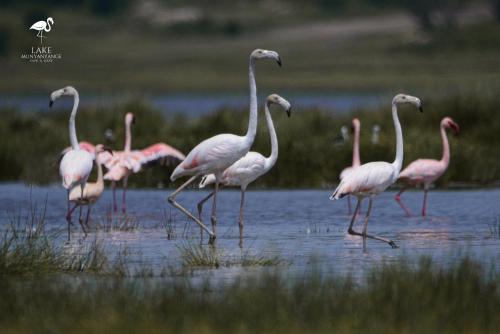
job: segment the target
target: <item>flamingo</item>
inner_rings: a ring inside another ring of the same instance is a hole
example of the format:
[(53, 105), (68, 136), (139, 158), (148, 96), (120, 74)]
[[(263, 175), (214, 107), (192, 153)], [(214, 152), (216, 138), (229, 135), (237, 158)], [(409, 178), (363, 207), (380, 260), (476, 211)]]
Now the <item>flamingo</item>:
[[(360, 159), (359, 146), (360, 128), (361, 124), (358, 118), (354, 118), (352, 121), (352, 127), (354, 131), (353, 155), (352, 158), (352, 165), (343, 169), (340, 175), (340, 180), (344, 179), (351, 171), (361, 165)], [(351, 215), (351, 204), (350, 197), (348, 194), (348, 211)]]
[(41, 38), (40, 39), (42, 44), (42, 42), (45, 37), (44, 35), (43, 37), (43, 31), (48, 32), (52, 29), (51, 24), (54, 25), (54, 21), (52, 17), (48, 17), (46, 21), (41, 20), (33, 24), (29, 29), (30, 30), (38, 30), (37, 37)]
[(410, 186), (414, 186), (422, 184), (424, 189), (424, 195), (422, 211), (422, 216), (426, 216), (426, 208), (427, 196), (430, 184), (435, 181), (444, 174), (448, 167), (450, 158), (450, 151), (449, 144), (446, 132), (446, 128), (451, 129), (457, 134), (459, 133), (460, 129), (458, 124), (454, 120), (449, 117), (446, 117), (441, 120), (440, 129), (443, 147), (443, 154), (441, 160), (427, 159), (419, 159), (409, 164), (399, 175), (399, 179), (404, 181), (407, 185), (395, 196), (395, 199), (409, 217), (411, 214), (407, 207), (401, 202), (401, 194)]
[[(256, 134), (258, 109), (257, 106), (257, 97), (255, 77), (255, 61), (262, 59), (274, 59), (281, 67), (281, 60), (277, 52), (268, 50), (256, 49), (251, 54), (249, 58), (250, 113), (247, 133), (243, 136), (231, 134), (220, 134), (207, 139), (200, 143), (191, 150), (184, 161), (177, 166), (170, 177), (172, 181), (184, 176), (191, 176), (188, 180), (172, 193), (168, 197), (168, 201), (175, 207), (184, 213), (210, 235), (209, 243), (213, 243), (216, 237), (216, 202), (220, 179), (224, 170), (230, 166), (246, 154), (250, 149), (252, 145)], [(200, 175), (214, 174), (216, 179), (215, 182), (211, 217), (212, 231), (206, 227), (203, 223), (175, 200), (177, 195), (190, 184), (196, 180)]]
[[(83, 190), (81, 185), (77, 186), (70, 191), (69, 197), (69, 201), (76, 204), (71, 210), (72, 213), (77, 207), (80, 207), (80, 216), (79, 220), (86, 237), (87, 233), (83, 225), (87, 226), (92, 205), (100, 198), (104, 190), (104, 186), (102, 164), (103, 164), (102, 157), (103, 153), (107, 152), (112, 155), (111, 150), (100, 144), (95, 147), (95, 159), (97, 167), (97, 179), (95, 183), (87, 182)], [(81, 224), (81, 207), (85, 205), (87, 206), (87, 211), (85, 224)]]
[(66, 218), (68, 226), (68, 243), (70, 239), (71, 212), (70, 207), (70, 193), (76, 186), (81, 186), (81, 197), (83, 197), (83, 190), (92, 169), (93, 157), (90, 153), (84, 150), (80, 149), (76, 135), (75, 120), (79, 102), (79, 95), (75, 88), (69, 86), (52, 92), (50, 98), (49, 107), (52, 106), (55, 100), (62, 96), (73, 96), (74, 102), (69, 122), (69, 133), (71, 145), (71, 149), (64, 154), (60, 163), (60, 172), (63, 187), (67, 189), (68, 200), (67, 201), (67, 213)]
[[(367, 237), (388, 243), (393, 248), (397, 248), (397, 245), (391, 240), (381, 237), (367, 234), (367, 227), (372, 205), (373, 198), (384, 191), (391, 185), (397, 181), (403, 162), (403, 139), (401, 125), (398, 118), (397, 111), (397, 105), (409, 103), (415, 105), (422, 113), (422, 106), (419, 98), (403, 94), (398, 94), (393, 98), (392, 105), (392, 114), (396, 135), (396, 156), (393, 163), (383, 162), (372, 162), (364, 164), (355, 169), (344, 178), (330, 197), (331, 200), (337, 200), (347, 195), (351, 194), (357, 197), (358, 201), (348, 229), (349, 234), (363, 237), (364, 245)], [(365, 197), (369, 197), (369, 204), (364, 223), (364, 227), (362, 233), (358, 232), (353, 229), (353, 225), (355, 221), (362, 201)]]
[[(225, 170), (220, 177), (219, 183), (224, 186), (239, 186), (241, 190), (240, 212), (239, 219), (240, 246), (242, 246), (243, 232), (243, 209), (245, 192), (248, 185), (255, 180), (269, 171), (276, 163), (278, 156), (278, 143), (275, 130), (269, 109), (271, 104), (276, 104), (281, 106), (286, 112), (289, 117), (291, 113), (291, 107), (289, 102), (277, 94), (273, 94), (267, 97), (265, 108), (265, 113), (267, 125), (269, 131), (271, 143), (271, 154), (268, 158), (259, 153), (252, 151), (248, 153)], [(215, 174), (210, 174), (203, 177), (198, 188), (203, 188), (210, 184), (215, 183), (216, 179)], [(212, 191), (208, 196), (198, 203), (198, 210), (200, 221), (203, 203), (215, 194)]]
[[(112, 154), (105, 152), (102, 153), (101, 161), (108, 170), (103, 179), (112, 181), (113, 199), (113, 208), (115, 213), (117, 211), (116, 196), (116, 182), (123, 180), (122, 208), (122, 212), (126, 214), (126, 194), (128, 178), (131, 174), (140, 172), (145, 165), (161, 159), (174, 160), (184, 160), (185, 156), (178, 150), (162, 142), (154, 144), (141, 150), (131, 150), (131, 124), (135, 123), (135, 116), (130, 112), (125, 115), (125, 143), (123, 151), (112, 151)], [(91, 143), (82, 141), (80, 145), (82, 149), (87, 151), (94, 156), (96, 147)], [(63, 153), (69, 149), (70, 148), (66, 148)]]

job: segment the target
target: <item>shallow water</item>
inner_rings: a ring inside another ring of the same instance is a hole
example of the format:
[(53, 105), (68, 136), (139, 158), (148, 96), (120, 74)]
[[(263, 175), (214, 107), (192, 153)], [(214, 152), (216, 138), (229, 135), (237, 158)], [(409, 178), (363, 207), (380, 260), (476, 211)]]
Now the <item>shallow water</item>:
[[(417, 261), (421, 255), (431, 256), (438, 265), (449, 265), (466, 254), (496, 271), (500, 268), (500, 239), (492, 231), (492, 227), (500, 228), (500, 190), (431, 191), (429, 196), (428, 217), (424, 218), (417, 216), (407, 218), (394, 200), (394, 192), (386, 192), (375, 199), (368, 231), (394, 240), (401, 247), (394, 250), (384, 243), (368, 239), (365, 252), (361, 238), (346, 234), (349, 218), (346, 200), (334, 202), (329, 201), (330, 190), (292, 190), (248, 191), (246, 195), (244, 243), (243, 250), (238, 247), (238, 229), (239, 191), (226, 191), (220, 193), (218, 208), (218, 233), (216, 248), (226, 258), (241, 256), (241, 252), (259, 257), (277, 256), (285, 263), (278, 267), (292, 275), (310, 270), (312, 262), (325, 273), (349, 274), (360, 278), (367, 270), (384, 262), (400, 261), (403, 256), (406, 261)], [(80, 227), (76, 223), (72, 230), (72, 244), (76, 245), (97, 238), (103, 240), (108, 252), (112, 253), (125, 248), (131, 252), (131, 262), (136, 263), (144, 262), (156, 268), (181, 265), (179, 246), (199, 243), (199, 229), (166, 203), (165, 199), (170, 190), (132, 190), (127, 193), (128, 201), (128, 219), (138, 225), (133, 231), (91, 232), (89, 237), (83, 241)], [(60, 232), (58, 239), (63, 244), (66, 234), (66, 222), (64, 217), (66, 208), (65, 191), (58, 186), (46, 187), (30, 187), (18, 184), (1, 184), (0, 189), (0, 227), (4, 227), (19, 210), (29, 208), (31, 192), (32, 202), (41, 207), (47, 198), (47, 230), (52, 233)], [(195, 270), (194, 278), (208, 276), (220, 281), (229, 280), (237, 275), (254, 273), (259, 269), (233, 266), (228, 268)], [(107, 190), (93, 209), (92, 222), (105, 225), (111, 210), (111, 192)], [(196, 201), (207, 195), (207, 191), (189, 190), (178, 196), (178, 200), (195, 212)], [(414, 214), (419, 212), (422, 198), (422, 192), (409, 191), (402, 196)], [(176, 237), (169, 241), (164, 224), (170, 218)], [(209, 224), (208, 214), (211, 205), (207, 203), (204, 213), (205, 222)], [(117, 214), (110, 220), (123, 221), (124, 215)], [(363, 225), (361, 218), (356, 226), (359, 231)]]

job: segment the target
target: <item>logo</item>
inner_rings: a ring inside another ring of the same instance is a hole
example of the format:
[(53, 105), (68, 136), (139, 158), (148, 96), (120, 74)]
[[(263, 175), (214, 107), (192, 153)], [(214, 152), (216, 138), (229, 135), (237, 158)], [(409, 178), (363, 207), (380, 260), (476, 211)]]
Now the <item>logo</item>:
[(55, 22), (52, 17), (48, 17), (45, 21), (41, 20), (34, 23), (28, 30), (33, 30), (38, 31), (36, 37), (40, 39), (40, 46), (31, 46), (31, 49), (27, 53), (22, 53), (20, 57), (21, 59), (30, 63), (52, 63), (62, 58), (62, 54), (55, 51), (54, 47), (49, 45), (42, 46), (44, 41), (48, 37), (43, 34), (49, 33), (52, 29)]
[(43, 44), (43, 39), (46, 38), (43, 34), (44, 30), (47, 33), (51, 31), (52, 27), (53, 24), (54, 26), (54, 21), (52, 17), (48, 17), (46, 21), (41, 20), (33, 24), (29, 29), (32, 30), (36, 30), (39, 32), (36, 36), (40, 38), (40, 44)]

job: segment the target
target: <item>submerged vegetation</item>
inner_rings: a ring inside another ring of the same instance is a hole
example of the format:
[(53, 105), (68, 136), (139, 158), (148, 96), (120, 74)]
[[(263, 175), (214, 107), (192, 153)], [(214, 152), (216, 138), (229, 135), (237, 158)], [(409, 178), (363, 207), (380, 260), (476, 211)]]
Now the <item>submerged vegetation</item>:
[[(323, 187), (336, 183), (341, 169), (351, 164), (352, 143), (339, 141), (341, 125), (350, 126), (352, 117), (359, 117), (362, 123), (361, 134), (361, 158), (362, 162), (378, 160), (393, 160), (395, 150), (394, 133), (388, 100), (379, 110), (359, 110), (344, 114), (315, 109), (301, 110), (297, 108), (290, 119), (274, 112), (279, 141), (279, 157), (276, 166), (265, 176), (255, 182), (256, 187)], [(500, 143), (500, 120), (497, 116), (497, 103), (494, 96), (485, 95), (481, 97), (461, 96), (439, 100), (429, 100), (422, 96), (426, 112), (422, 115), (403, 107), (399, 113), (402, 122), (405, 144), (405, 165), (415, 159), (423, 157), (440, 158), (442, 150), (438, 124), (443, 116), (451, 116), (463, 130), (458, 138), (450, 134), (451, 150), (451, 161), (449, 169), (439, 181), (439, 185), (446, 185), (452, 182), (464, 182), (485, 185), (500, 179), (500, 165), (497, 148)], [(138, 121), (134, 126), (134, 148), (141, 148), (158, 141), (165, 141), (186, 153), (203, 139), (221, 132), (244, 133), (247, 125), (247, 111), (224, 109), (209, 115), (191, 119), (177, 114), (165, 119), (160, 111), (138, 102), (98, 108), (82, 108), (77, 124), (79, 139), (96, 143), (103, 142), (105, 129), (113, 129), (116, 141), (109, 146), (121, 150), (123, 133), (123, 115), (127, 112), (135, 112)], [(68, 145), (67, 132), (68, 110), (57, 110), (53, 112), (17, 112), (13, 110), (2, 110), (3, 121), (0, 125), (0, 181), (22, 181), (30, 183), (58, 182), (57, 166), (60, 151)], [(151, 168), (129, 179), (130, 186), (170, 186), (169, 177), (173, 167)], [(253, 150), (269, 155), (270, 145), (265, 123), (262, 118)], [(371, 144), (371, 132), (374, 125), (381, 127), (379, 144)], [(33, 157), (37, 157), (37, 168), (33, 168)]]
[(20, 281), (7, 278), (0, 280), (0, 332), (5, 333), (30, 333), (35, 332), (66, 333), (105, 332), (109, 333), (138, 332), (158, 333), (162, 332), (189, 333), (195, 332), (212, 333), (246, 333), (251, 332), (268, 333), (339, 332), (346, 333), (366, 331), (380, 333), (405, 333), (409, 332), (442, 333), (470, 332), (495, 333), (500, 325), (500, 276), (485, 271), (482, 267), (466, 258), (450, 268), (437, 268), (428, 258), (423, 258), (415, 267), (402, 262), (375, 267), (360, 283), (349, 277), (323, 277), (315, 269), (301, 277), (291, 278), (274, 271), (252, 278), (235, 279), (232, 283), (218, 285), (208, 280), (195, 285), (188, 280), (124, 279), (67, 280), (49, 277)]

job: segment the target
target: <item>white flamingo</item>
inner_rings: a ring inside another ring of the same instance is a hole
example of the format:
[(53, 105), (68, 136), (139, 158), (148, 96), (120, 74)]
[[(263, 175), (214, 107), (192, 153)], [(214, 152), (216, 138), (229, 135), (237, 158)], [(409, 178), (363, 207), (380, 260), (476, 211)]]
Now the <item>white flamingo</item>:
[[(223, 171), (247, 153), (250, 149), (252, 145), (256, 134), (258, 109), (257, 104), (257, 96), (255, 78), (255, 62), (260, 59), (274, 59), (281, 67), (281, 61), (277, 52), (265, 50), (257, 49), (251, 53), (249, 61), (250, 110), (249, 123), (246, 135), (242, 136), (231, 134), (220, 134), (203, 141), (190, 151), (185, 160), (177, 166), (171, 176), (171, 180), (173, 181), (181, 177), (190, 175), (192, 177), (183, 184), (168, 197), (168, 201), (194, 221), (210, 235), (210, 242), (214, 242), (216, 235), (216, 204), (219, 182)], [(203, 223), (175, 200), (176, 196), (184, 189), (202, 175), (213, 174), (215, 174), (216, 179), (215, 183), (211, 217), (212, 231), (207, 228)]]
[(68, 242), (70, 239), (71, 212), (70, 207), (70, 193), (72, 189), (78, 186), (81, 186), (81, 197), (83, 197), (83, 190), (92, 169), (93, 157), (90, 153), (84, 150), (80, 149), (76, 135), (75, 120), (79, 102), (79, 95), (75, 88), (69, 86), (52, 92), (50, 99), (49, 107), (51, 107), (55, 100), (62, 96), (73, 96), (74, 102), (69, 122), (69, 133), (71, 145), (71, 150), (65, 153), (60, 163), (60, 172), (63, 187), (67, 189), (68, 200), (67, 203), (67, 213), (66, 218), (68, 226)]
[[(239, 221), (240, 243), (242, 247), (243, 231), (243, 209), (245, 192), (248, 185), (255, 180), (269, 171), (276, 163), (278, 156), (278, 144), (277, 137), (270, 112), (268, 107), (272, 104), (280, 105), (286, 112), (289, 117), (291, 113), (291, 107), (289, 102), (277, 94), (272, 94), (266, 99), (265, 110), (266, 121), (270, 137), (271, 145), (271, 154), (268, 158), (259, 153), (251, 151), (244, 156), (229, 167), (223, 172), (219, 181), (222, 186), (239, 186), (241, 190), (241, 195)], [(210, 184), (215, 183), (216, 179), (215, 174), (210, 174), (203, 177), (199, 187), (202, 188)], [(198, 203), (198, 210), (199, 218), (201, 221), (201, 215), (203, 204), (215, 193), (213, 192)]]
[[(352, 121), (352, 127), (354, 131), (353, 156), (352, 154), (352, 165), (343, 169), (340, 175), (340, 180), (344, 179), (351, 171), (361, 165), (359, 149), (360, 129), (361, 125), (359, 119), (355, 118)], [(348, 211), (351, 215), (351, 203), (350, 196), (348, 196)]]
[(43, 37), (43, 32), (50, 32), (51, 28), (52, 28), (51, 25), (53, 25), (54, 21), (52, 17), (48, 17), (46, 21), (41, 20), (33, 24), (29, 29), (32, 30), (38, 30), (37, 37), (41, 38), (40, 39), (42, 44), (44, 36)]
[[(351, 194), (358, 198), (357, 204), (348, 229), (348, 234), (362, 236), (365, 245), (366, 238), (370, 238), (382, 241), (387, 243), (394, 248), (398, 246), (391, 240), (377, 236), (367, 234), (367, 227), (372, 205), (372, 199), (397, 181), (403, 162), (403, 139), (401, 126), (397, 114), (397, 105), (407, 103), (413, 104), (422, 112), (421, 101), (417, 98), (412, 96), (401, 94), (397, 94), (392, 101), (392, 114), (396, 135), (396, 156), (393, 163), (383, 162), (372, 162), (364, 164), (355, 169), (343, 179), (329, 199), (335, 200)], [(356, 219), (360, 206), (361, 202), (365, 197), (369, 197), (369, 206), (365, 218), (364, 227), (362, 233), (358, 232), (353, 229), (353, 225)]]
[[(92, 206), (101, 196), (104, 190), (104, 185), (102, 165), (103, 164), (102, 155), (106, 152), (112, 154), (111, 150), (100, 144), (95, 147), (95, 160), (97, 168), (97, 178), (96, 182), (87, 182), (82, 192), (81, 186), (78, 186), (72, 189), (69, 195), (69, 201), (76, 204), (71, 210), (72, 213), (77, 207), (80, 207), (80, 212), (79, 221), (86, 237), (87, 233), (84, 226), (88, 226), (88, 222)], [(83, 225), (81, 222), (81, 210), (82, 206), (87, 206), (87, 212), (85, 222)]]

